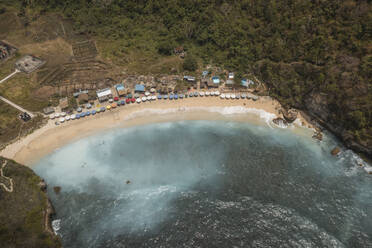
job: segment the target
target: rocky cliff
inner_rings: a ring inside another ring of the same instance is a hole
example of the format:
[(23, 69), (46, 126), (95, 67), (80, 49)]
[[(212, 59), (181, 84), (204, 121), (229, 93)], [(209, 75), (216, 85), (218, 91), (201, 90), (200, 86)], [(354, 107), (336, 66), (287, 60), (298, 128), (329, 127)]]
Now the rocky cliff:
[(61, 247), (59, 237), (55, 236), (50, 226), (50, 220), (53, 209), (46, 195), (46, 187), (41, 178), (36, 175), (30, 168), (20, 165), (13, 161), (0, 157), (1, 174), (0, 175), (0, 205), (1, 209), (0, 214), (0, 247), (5, 248), (13, 248), (18, 247), (22, 248)]

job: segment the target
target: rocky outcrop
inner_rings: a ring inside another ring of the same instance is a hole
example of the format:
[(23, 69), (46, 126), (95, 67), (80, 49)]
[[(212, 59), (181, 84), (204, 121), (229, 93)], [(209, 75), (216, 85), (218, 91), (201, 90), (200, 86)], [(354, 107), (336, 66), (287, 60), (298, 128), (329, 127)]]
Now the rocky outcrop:
[(338, 147), (334, 147), (336, 148), (332, 149), (331, 154), (334, 156), (336, 156), (340, 154), (341, 152), (340, 148)]
[(282, 109), (281, 108), (281, 112), (284, 118), (288, 123), (292, 123), (293, 122), (297, 119), (298, 111), (294, 109), (288, 109), (290, 110)]
[(288, 123), (286, 120), (280, 117), (276, 117), (278, 118), (273, 119), (273, 123), (279, 126), (287, 125)]

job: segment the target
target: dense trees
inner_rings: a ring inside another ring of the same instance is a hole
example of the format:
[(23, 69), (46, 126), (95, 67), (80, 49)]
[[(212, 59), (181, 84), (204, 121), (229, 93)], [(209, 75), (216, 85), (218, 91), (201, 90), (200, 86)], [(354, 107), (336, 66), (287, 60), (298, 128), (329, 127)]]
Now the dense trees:
[[(37, 11), (57, 11), (74, 20), (75, 29), (80, 32), (105, 38), (114, 43), (120, 41), (119, 45), (131, 49), (145, 50), (149, 53), (169, 55), (174, 47), (181, 45), (206, 62), (213, 62), (243, 73), (252, 71), (269, 85), (271, 94), (286, 104), (304, 108), (304, 100), (311, 91), (321, 92), (328, 95), (328, 104), (336, 114), (335, 121), (343, 123), (345, 128), (349, 130), (369, 129), (360, 133), (372, 132), (372, 118), (371, 67), (372, 63), (370, 51), (372, 14), (370, 1), (364, 0), (359, 1), (353, 0), (340, 1), (330, 0), (279, 0), (147, 0), (35, 0), (31, 1), (23, 0), (24, 6)], [(355, 86), (360, 87), (357, 92)]]

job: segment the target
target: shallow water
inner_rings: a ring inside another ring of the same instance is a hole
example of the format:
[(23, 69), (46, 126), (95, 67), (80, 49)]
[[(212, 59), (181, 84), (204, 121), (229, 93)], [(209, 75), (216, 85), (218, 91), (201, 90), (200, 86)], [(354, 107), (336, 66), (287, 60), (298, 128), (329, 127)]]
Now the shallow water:
[(305, 136), (295, 135), (293, 131), (243, 123), (212, 121), (187, 121), (156, 124), (126, 129), (117, 129), (84, 139), (64, 147), (43, 159), (34, 167), (37, 173), (47, 180), (50, 188), (57, 185), (63, 187), (59, 196), (49, 189), (49, 193), (57, 212), (55, 225), (65, 247), (372, 247), (372, 178), (356, 165), (356, 156), (348, 150), (340, 157), (332, 157), (329, 152), (337, 142), (331, 138), (327, 138), (320, 144)]

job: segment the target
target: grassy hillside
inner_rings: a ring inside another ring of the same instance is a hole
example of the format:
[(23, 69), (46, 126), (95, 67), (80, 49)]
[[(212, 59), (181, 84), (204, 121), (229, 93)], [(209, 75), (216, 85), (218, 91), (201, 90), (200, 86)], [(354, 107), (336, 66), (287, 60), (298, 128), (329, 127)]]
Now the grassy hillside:
[[(0, 185), (0, 204), (1, 208), (0, 215), (0, 243), (2, 248), (25, 247), (35, 248), (54, 247), (61, 247), (60, 241), (53, 235), (45, 231), (44, 222), (44, 215), (47, 208), (47, 196), (40, 188), (39, 184), (41, 180), (30, 168), (21, 165), (9, 160), (3, 171), (5, 176), (13, 179), (13, 192), (8, 192)], [(0, 182), (3, 183), (9, 187), (9, 182), (3, 178), (0, 178)], [(5, 159), (0, 157), (0, 166), (2, 166)]]
[[(207, 0), (152, 0), (148, 1), (120, 0), (68, 0), (64, 1), (46, 0), (23, 1), (19, 0), (12, 3), (18, 10), (18, 16), (28, 25), (50, 13), (59, 13), (72, 21), (72, 27), (76, 33), (90, 36), (97, 40), (97, 44), (102, 56), (107, 60), (136, 71), (151, 72), (150, 67), (171, 56), (172, 48), (182, 46), (199, 61), (199, 66), (212, 63), (239, 72), (238, 75), (245, 73), (253, 73), (268, 85), (269, 94), (277, 98), (286, 106), (293, 106), (304, 110), (314, 117), (324, 122), (343, 139), (355, 141), (363, 147), (366, 153), (372, 154), (372, 87), (371, 83), (372, 73), (371, 37), (372, 14), (370, 1), (302, 0), (235, 0)], [(164, 72), (172, 66), (158, 67)], [(179, 69), (179, 61), (174, 61), (175, 67)]]

